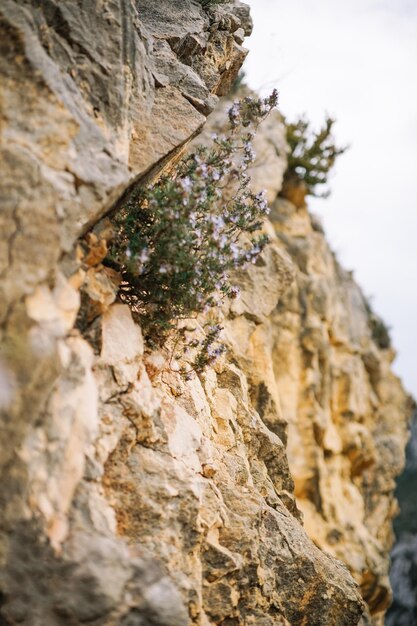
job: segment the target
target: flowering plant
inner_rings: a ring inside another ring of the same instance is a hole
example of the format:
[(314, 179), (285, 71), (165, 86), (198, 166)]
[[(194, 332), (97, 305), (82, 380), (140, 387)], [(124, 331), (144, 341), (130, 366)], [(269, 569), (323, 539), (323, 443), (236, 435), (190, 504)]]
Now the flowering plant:
[[(248, 169), (255, 157), (252, 147), (252, 141), (257, 125), (277, 105), (277, 93), (273, 92), (269, 98), (257, 99), (248, 97), (240, 102), (236, 101), (229, 111), (230, 130), (224, 136), (213, 136), (212, 148), (200, 147), (182, 160), (173, 176), (163, 175), (156, 184), (134, 189), (114, 218), (117, 233), (113, 241), (108, 261), (122, 271), (120, 298), (130, 304), (139, 319), (148, 340), (154, 343), (163, 343), (171, 329), (178, 328), (178, 320), (190, 318), (220, 305), (225, 297), (237, 298), (239, 289), (230, 283), (230, 271), (255, 262), (268, 241), (268, 236), (259, 232), (268, 209), (264, 191), (256, 194), (251, 190)], [(218, 325), (209, 324), (209, 329), (201, 343), (192, 367), (199, 372), (223, 350), (214, 346), (221, 329)]]

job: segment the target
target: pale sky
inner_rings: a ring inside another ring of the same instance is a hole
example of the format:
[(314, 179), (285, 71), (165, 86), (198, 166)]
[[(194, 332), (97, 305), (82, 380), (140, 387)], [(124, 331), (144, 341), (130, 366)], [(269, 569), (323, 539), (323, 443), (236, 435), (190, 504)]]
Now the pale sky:
[(375, 309), (390, 327), (394, 345), (399, 352), (394, 367), (408, 389), (417, 396), (417, 0), (248, 0), (254, 22), (254, 33), (244, 44), (251, 50), (244, 65), (249, 85), (265, 94), (277, 86), (280, 96), (280, 109), (290, 120), (304, 112), (318, 126), (327, 112), (338, 120), (333, 130), (338, 144), (351, 144), (350, 150), (340, 157), (330, 182), (332, 194), (327, 200), (310, 199), (309, 206), (321, 216), (331, 245), (345, 268), (354, 270), (356, 278)]

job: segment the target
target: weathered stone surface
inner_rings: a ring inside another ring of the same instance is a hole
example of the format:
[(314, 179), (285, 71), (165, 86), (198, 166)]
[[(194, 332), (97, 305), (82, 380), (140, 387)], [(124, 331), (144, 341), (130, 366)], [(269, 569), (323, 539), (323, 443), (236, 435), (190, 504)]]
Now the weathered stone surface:
[[(190, 611), (190, 623), (207, 624), (230, 620), (236, 624), (250, 624), (269, 617), (269, 623), (295, 623), (330, 624), (355, 624), (363, 611), (355, 587), (344, 568), (313, 546), (297, 520), (298, 514), (292, 495), (293, 487), (287, 464), (285, 448), (278, 436), (266, 428), (250, 401), (247, 379), (242, 370), (227, 362), (215, 370), (208, 370), (202, 378), (184, 383), (177, 373), (167, 371), (167, 362), (162, 362), (162, 370), (153, 377), (151, 386), (146, 372), (141, 371), (129, 390), (117, 399), (113, 396), (105, 412), (108, 417), (104, 440), (109, 438), (109, 429), (119, 432), (118, 440), (105, 465), (103, 481), (106, 497), (116, 511), (117, 529), (130, 545), (144, 546), (163, 561), (177, 584)], [(98, 366), (107, 381), (104, 365), (100, 359)], [(107, 383), (100, 388), (108, 395), (111, 390)], [(103, 448), (110, 449), (109, 444), (103, 443)]]
[[(168, 165), (203, 124), (219, 93), (233, 80), (245, 55), (240, 31), (235, 40), (234, 31), (249, 29), (248, 10), (240, 3), (230, 3), (218, 12), (208, 12), (191, 0), (140, 4), (132, 0), (67, 3), (4, 0), (0, 8), (0, 116), (2, 135), (1, 155), (0, 272), (0, 407), (3, 413), (0, 431), (0, 468), (2, 479), (0, 498), (0, 548), (2, 621), (44, 626), (93, 620), (97, 623), (186, 623), (185, 610), (173, 583), (164, 578), (151, 554), (148, 577), (145, 564), (135, 565), (124, 544), (114, 539), (114, 514), (100, 490), (100, 468), (94, 456), (107, 454), (94, 447), (100, 424), (108, 418), (100, 412), (97, 380), (93, 377), (94, 351), (73, 327), (81, 299), (84, 311), (77, 324), (97, 352), (102, 341), (102, 317), (105, 313), (103, 362), (111, 375), (106, 398), (122, 393), (134, 378), (143, 353), (139, 330), (123, 333), (116, 327), (126, 321), (121, 308), (106, 312), (115, 299), (120, 277), (97, 265), (105, 253), (105, 238), (91, 236), (87, 253), (75, 247), (77, 237), (106, 212), (132, 181)], [(106, 566), (101, 567), (106, 549), (99, 546), (104, 536), (113, 547)], [(116, 584), (120, 568), (125, 568), (124, 581)], [(187, 38), (198, 40), (198, 46), (190, 49)], [(71, 546), (85, 544), (76, 555)], [(120, 336), (130, 343), (118, 344)], [(120, 313), (119, 322), (111, 317)]]
[[(128, 184), (180, 147), (204, 124), (204, 115), (211, 111), (222, 85), (233, 79), (246, 54), (234, 38), (233, 32), (248, 21), (243, 5), (230, 3), (219, 12), (206, 13), (200, 5), (189, 0), (173, 3), (167, 0), (152, 4), (125, 0), (121, 3), (110, 1), (100, 10), (89, 0), (78, 3), (21, 3), (5, 0), (1, 9), (2, 46), (2, 113), (4, 130), (2, 160), (3, 194), (1, 262), (3, 302), (9, 302), (30, 291), (50, 272), (62, 251), (70, 250), (77, 235), (108, 208)], [(188, 39), (194, 39), (199, 45), (187, 47)], [(28, 238), (37, 244), (29, 247), (25, 244)]]
[(271, 218), (278, 236), (298, 269), (293, 285), (282, 298), (272, 317), (274, 369), (283, 418), (288, 424), (288, 458), (295, 485), (296, 500), (304, 515), (305, 528), (316, 544), (345, 563), (359, 584), (372, 616), (371, 624), (382, 624), (391, 596), (388, 574), (388, 553), (392, 543), (391, 521), (395, 512), (394, 480), (403, 465), (410, 401), (391, 369), (392, 351), (380, 349), (373, 340), (369, 312), (363, 295), (349, 272), (342, 269), (328, 247), (322, 231), (311, 219), (305, 206), (300, 208), (280, 198), (275, 201)]
[[(247, 7), (238, 1), (205, 9), (194, 0), (77, 2), (69, 3), (4, 0), (1, 7), (2, 196), (0, 266), (1, 277), (0, 438), (0, 621), (6, 625), (55, 626), (89, 623), (95, 626), (207, 626), (220, 623), (229, 626), (346, 626), (369, 623), (353, 574), (374, 614), (381, 610), (387, 593), (385, 560), (390, 533), (393, 475), (400, 470), (404, 433), (405, 395), (390, 370), (391, 352), (378, 350), (371, 340), (360, 291), (334, 260), (317, 225), (313, 229), (308, 213), (281, 202), (267, 228), (273, 243), (240, 280), (243, 296), (222, 311), (227, 355), (201, 376), (184, 382), (168, 346), (150, 353), (128, 307), (115, 301), (121, 276), (100, 264), (107, 247), (105, 220), (78, 246), (77, 237), (100, 218), (133, 180), (154, 175), (174, 162), (183, 147), (201, 127), (218, 94), (226, 93), (245, 55), (241, 42), (252, 28)], [(266, 186), (271, 202), (279, 191), (285, 166), (285, 149), (279, 116), (271, 115), (257, 141), (258, 162), (253, 171), (256, 190)], [(298, 505), (306, 516), (304, 531)]]

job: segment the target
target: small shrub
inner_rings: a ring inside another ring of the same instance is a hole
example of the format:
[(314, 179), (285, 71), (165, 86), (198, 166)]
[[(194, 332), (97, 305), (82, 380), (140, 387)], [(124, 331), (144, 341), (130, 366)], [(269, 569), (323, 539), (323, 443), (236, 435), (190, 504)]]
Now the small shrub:
[(268, 241), (267, 236), (259, 232), (268, 209), (264, 192), (256, 194), (251, 191), (248, 169), (255, 156), (251, 144), (256, 127), (277, 103), (277, 92), (268, 98), (256, 99), (248, 97), (239, 102), (235, 102), (229, 111), (230, 130), (225, 136), (213, 136), (213, 148), (201, 147), (184, 158), (174, 176), (163, 176), (156, 184), (136, 189), (113, 218), (117, 233), (113, 241), (107, 263), (122, 271), (121, 299), (130, 304), (140, 321), (147, 339), (154, 344), (163, 344), (172, 329), (177, 329), (185, 348), (194, 350), (193, 370), (200, 371), (222, 353), (223, 347), (215, 345), (221, 329), (216, 323), (210, 322), (202, 340), (186, 338), (189, 329), (179, 322), (218, 307), (226, 297), (236, 298), (239, 290), (230, 283), (230, 272), (255, 262)]
[(332, 131), (335, 120), (327, 116), (323, 126), (318, 132), (314, 132), (305, 117), (301, 117), (292, 124), (284, 119), (287, 143), (289, 147), (288, 164), (284, 177), (283, 191), (285, 195), (285, 190), (292, 186), (296, 186), (303, 182), (305, 187), (305, 194), (320, 197), (327, 197), (331, 191), (322, 188), (327, 184), (329, 172), (333, 167), (338, 156), (342, 154), (347, 150), (348, 146), (338, 148), (332, 135)]
[(389, 349), (392, 345), (390, 333), (390, 329), (380, 317), (374, 312), (369, 298), (365, 298), (365, 305), (366, 311), (368, 315), (368, 321), (369, 327), (371, 331), (372, 337), (374, 341), (380, 349)]
[(389, 349), (391, 346), (391, 339), (390, 335), (389, 328), (382, 319), (375, 315), (373, 315), (369, 320), (372, 336), (373, 339), (380, 349)]

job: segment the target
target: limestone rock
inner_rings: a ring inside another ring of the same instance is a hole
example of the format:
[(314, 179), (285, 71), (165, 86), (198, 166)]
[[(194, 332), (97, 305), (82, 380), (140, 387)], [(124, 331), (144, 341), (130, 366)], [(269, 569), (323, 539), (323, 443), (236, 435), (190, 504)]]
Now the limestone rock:
[(298, 269), (293, 285), (281, 299), (272, 317), (274, 369), (283, 418), (288, 424), (288, 458), (294, 480), (297, 503), (304, 515), (305, 528), (316, 544), (345, 563), (359, 584), (372, 616), (370, 624), (382, 624), (384, 612), (390, 604), (391, 592), (388, 577), (388, 555), (392, 542), (391, 524), (395, 509), (393, 493), (397, 476), (403, 464), (410, 400), (392, 370), (390, 350), (380, 349), (373, 339), (369, 307), (350, 273), (342, 269), (328, 247), (321, 229), (316, 228), (305, 207), (298, 207), (279, 197), (273, 205), (272, 219), (278, 236)]
[[(108, 432), (113, 415), (96, 402), (102, 390), (110, 405), (138, 380), (145, 381), (140, 332), (117, 305), (108, 311), (117, 294), (118, 277), (98, 265), (106, 251), (101, 238), (90, 235), (90, 251), (83, 261), (76, 239), (105, 214), (133, 181), (168, 167), (203, 124), (218, 97), (234, 79), (246, 53), (242, 46), (242, 33), (250, 30), (247, 6), (232, 2), (213, 14), (194, 1), (146, 3), (110, 0), (98, 5), (90, 0), (74, 3), (5, 0), (0, 7), (0, 80), (1, 158), (2, 163), (0, 237), (0, 407), (3, 413), (0, 434), (1, 503), (0, 546), (2, 621), (48, 626), (94, 620), (98, 623), (137, 623), (139, 613), (146, 623), (185, 624), (187, 614), (173, 582), (167, 579), (152, 555), (132, 560), (124, 544), (114, 538), (114, 511), (104, 498), (100, 482), (104, 467), (99, 463), (117, 443), (122, 431)], [(149, 421), (149, 436), (164, 436), (162, 425), (153, 426), (155, 399), (151, 399), (148, 385), (143, 421)], [(120, 405), (129, 417), (135, 404), (121, 397)], [(69, 547), (77, 536), (85, 548), (76, 554)], [(102, 365), (94, 364), (103, 344)], [(103, 536), (110, 547), (106, 562)], [(73, 328), (81, 301), (83, 312)], [(93, 441), (105, 429), (96, 448)], [(80, 330), (94, 349), (80, 336)]]
[[(153, 353), (145, 344), (130, 309), (116, 301), (120, 275), (100, 265), (106, 250), (105, 221), (89, 233), (87, 248), (76, 240), (100, 219), (134, 180), (146, 181), (173, 165), (183, 148), (201, 128), (218, 95), (226, 93), (244, 57), (242, 38), (252, 30), (247, 6), (237, 1), (206, 7), (195, 0), (130, 1), (32, 2), (4, 1), (0, 9), (1, 47), (2, 197), (0, 265), (0, 408), (3, 412), (0, 434), (0, 621), (5, 624), (40, 625), (155, 626), (263, 625), (350, 626), (379, 621), (389, 595), (386, 561), (393, 510), (393, 477), (401, 468), (405, 434), (406, 395), (390, 368), (392, 353), (374, 344), (362, 295), (350, 276), (338, 266), (321, 232), (306, 212), (279, 200), (267, 229), (273, 241), (258, 263), (241, 276), (242, 298), (221, 310), (227, 355), (198, 378), (183, 380), (168, 345)], [(285, 168), (285, 147), (280, 117), (272, 115), (257, 141), (258, 163), (252, 172), (257, 190), (266, 185), (271, 204), (279, 190)], [(371, 612), (366, 610), (355, 577)]]

